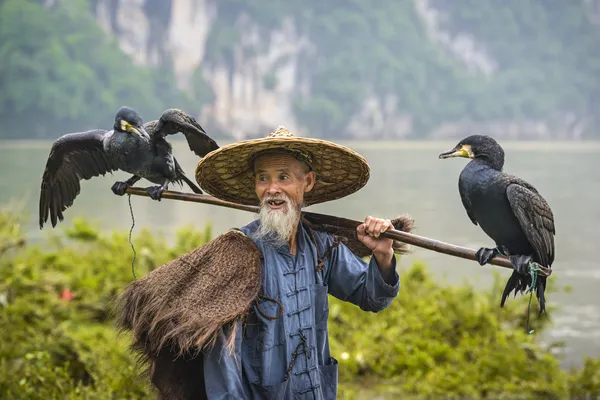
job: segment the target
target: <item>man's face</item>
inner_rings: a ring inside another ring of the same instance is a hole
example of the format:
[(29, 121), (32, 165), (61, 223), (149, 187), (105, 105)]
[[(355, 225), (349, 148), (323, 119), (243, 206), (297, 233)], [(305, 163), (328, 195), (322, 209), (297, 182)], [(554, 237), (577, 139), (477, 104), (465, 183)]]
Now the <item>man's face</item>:
[(287, 242), (293, 230), (297, 224), (305, 193), (311, 190), (315, 181), (315, 172), (309, 171), (307, 165), (288, 154), (280, 153), (258, 156), (254, 163), (255, 190), (260, 202), (260, 214), (261, 226), (259, 236), (264, 236), (268, 234), (275, 234), (277, 240), (281, 242)]

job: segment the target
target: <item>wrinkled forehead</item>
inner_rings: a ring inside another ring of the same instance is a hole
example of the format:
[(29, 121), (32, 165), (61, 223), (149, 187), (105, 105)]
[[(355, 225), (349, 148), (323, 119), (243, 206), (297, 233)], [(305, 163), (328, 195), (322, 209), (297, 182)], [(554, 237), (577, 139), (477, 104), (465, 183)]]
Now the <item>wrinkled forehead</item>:
[(255, 173), (260, 170), (274, 169), (295, 169), (299, 168), (307, 172), (311, 170), (310, 166), (306, 163), (300, 160), (296, 154), (290, 151), (282, 149), (269, 149), (261, 152), (254, 156), (251, 162), (253, 172)]

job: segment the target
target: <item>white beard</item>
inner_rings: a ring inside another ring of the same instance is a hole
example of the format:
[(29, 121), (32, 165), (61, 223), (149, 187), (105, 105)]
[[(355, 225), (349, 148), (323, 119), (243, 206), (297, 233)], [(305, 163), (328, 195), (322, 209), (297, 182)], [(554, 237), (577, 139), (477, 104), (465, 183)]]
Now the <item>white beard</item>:
[[(294, 229), (298, 223), (300, 212), (299, 207), (290, 199), (283, 194), (278, 196), (266, 196), (263, 200), (260, 206), (260, 210), (257, 217), (260, 221), (259, 227), (253, 235), (253, 238), (269, 242), (278, 247), (282, 246), (288, 242)], [(285, 209), (271, 210), (266, 203), (270, 200), (286, 201), (286, 205)]]

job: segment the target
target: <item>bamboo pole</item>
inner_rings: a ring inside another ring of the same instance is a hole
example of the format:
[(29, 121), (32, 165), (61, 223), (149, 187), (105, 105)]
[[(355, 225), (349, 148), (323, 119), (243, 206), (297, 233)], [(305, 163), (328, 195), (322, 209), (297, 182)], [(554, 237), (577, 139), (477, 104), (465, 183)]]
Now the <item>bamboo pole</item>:
[[(469, 248), (447, 243), (415, 234), (397, 230), (391, 230), (381, 234), (381, 236), (440, 253), (449, 255), (469, 260), (477, 261), (475, 250)], [(202, 194), (188, 193), (167, 190), (162, 193), (162, 199), (167, 199), (215, 205), (244, 211), (257, 213), (260, 208), (256, 206), (246, 205), (225, 201), (209, 195)], [(355, 229), (363, 222), (328, 215), (303, 211), (303, 214), (308, 221), (315, 223), (321, 223), (348, 229)], [(497, 255), (489, 261), (489, 264), (505, 268), (514, 269), (512, 264), (507, 257), (501, 255)], [(150, 197), (144, 188), (136, 187), (128, 187), (125, 193), (137, 196)], [(538, 265), (540, 275), (545, 276), (549, 276), (552, 272), (551, 268), (546, 268)]]

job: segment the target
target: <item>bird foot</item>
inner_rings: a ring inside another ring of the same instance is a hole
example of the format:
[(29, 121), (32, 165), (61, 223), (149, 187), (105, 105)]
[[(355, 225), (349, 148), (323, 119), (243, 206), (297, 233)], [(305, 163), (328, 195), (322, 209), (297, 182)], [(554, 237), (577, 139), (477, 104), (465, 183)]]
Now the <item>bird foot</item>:
[(530, 264), (532, 260), (532, 256), (522, 255), (512, 255), (508, 257), (510, 261), (513, 264), (514, 268), (519, 274), (524, 275), (530, 275)]
[(498, 248), (485, 248), (481, 247), (476, 253), (476, 257), (479, 264), (483, 266), (484, 265), (488, 263), (492, 258), (499, 254), (500, 254), (500, 252)]
[(111, 189), (115, 195), (122, 196), (125, 194), (126, 190), (130, 185), (126, 182), (122, 182), (118, 181), (112, 185)]
[(153, 186), (145, 189), (146, 191), (153, 200), (161, 201), (162, 192), (166, 189), (165, 188), (164, 186)]

